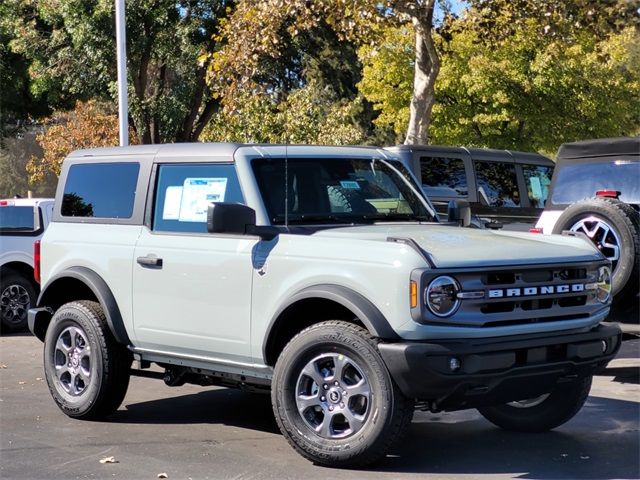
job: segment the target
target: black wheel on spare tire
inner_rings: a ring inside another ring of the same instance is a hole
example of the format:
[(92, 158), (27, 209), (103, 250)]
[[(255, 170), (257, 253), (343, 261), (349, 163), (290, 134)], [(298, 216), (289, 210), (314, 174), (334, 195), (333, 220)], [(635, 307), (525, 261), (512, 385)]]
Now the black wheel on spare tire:
[(598, 197), (578, 202), (570, 206), (563, 212), (554, 226), (553, 233), (561, 233), (566, 230), (585, 233), (601, 252), (612, 261), (613, 270), (612, 285), (612, 292), (615, 304), (622, 304), (627, 302), (638, 293), (640, 278), (640, 216), (634, 208), (616, 199), (603, 197)]
[(81, 419), (99, 419), (112, 413), (120, 406), (128, 388), (132, 358), (131, 353), (123, 346), (117, 343), (108, 327), (103, 309), (98, 302), (91, 301), (76, 301), (65, 304), (54, 314), (46, 334), (44, 345), (44, 360), (45, 374), (50, 391), (59, 408), (68, 416)]
[(28, 309), (37, 301), (37, 294), (34, 286), (30, 279), (19, 273), (12, 271), (2, 276), (0, 283), (0, 314), (1, 330), (9, 332), (23, 330), (27, 327), (27, 315)]
[(393, 381), (377, 349), (376, 341), (362, 327), (342, 321), (326, 321), (312, 326), (299, 333), (286, 345), (276, 364), (272, 384), (272, 405), (279, 428), (289, 443), (304, 457), (318, 464), (336, 467), (361, 467), (382, 458), (394, 444), (399, 441), (413, 418), (414, 403), (403, 395)]
[(478, 408), (479, 412), (488, 420), (494, 424), (506, 430), (522, 432), (542, 432), (550, 430), (564, 424), (576, 415), (584, 404), (588, 396), (592, 382), (592, 375), (579, 381), (560, 386), (550, 393), (534, 398), (501, 405)]

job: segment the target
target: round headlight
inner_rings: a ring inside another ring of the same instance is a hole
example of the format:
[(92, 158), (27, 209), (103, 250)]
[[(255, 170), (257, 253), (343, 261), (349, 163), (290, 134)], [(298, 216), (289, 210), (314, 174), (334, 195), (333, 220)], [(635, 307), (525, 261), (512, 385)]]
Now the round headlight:
[(610, 268), (606, 266), (603, 266), (598, 269), (598, 275), (596, 287), (596, 297), (601, 303), (605, 303), (609, 301), (611, 294), (612, 287), (611, 284), (611, 280), (612, 276)]
[(425, 292), (425, 302), (432, 313), (439, 317), (446, 317), (452, 315), (458, 308), (460, 301), (456, 295), (460, 292), (460, 288), (456, 280), (448, 276), (440, 276), (431, 281)]

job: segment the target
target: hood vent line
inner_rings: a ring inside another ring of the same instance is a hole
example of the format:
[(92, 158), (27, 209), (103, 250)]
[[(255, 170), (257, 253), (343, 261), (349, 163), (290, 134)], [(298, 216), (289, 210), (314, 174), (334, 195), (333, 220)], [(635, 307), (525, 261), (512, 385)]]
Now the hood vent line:
[(389, 242), (405, 244), (413, 249), (426, 261), (430, 268), (436, 268), (435, 262), (433, 260), (430, 253), (421, 248), (415, 240), (411, 238), (403, 237), (388, 237), (387, 240)]

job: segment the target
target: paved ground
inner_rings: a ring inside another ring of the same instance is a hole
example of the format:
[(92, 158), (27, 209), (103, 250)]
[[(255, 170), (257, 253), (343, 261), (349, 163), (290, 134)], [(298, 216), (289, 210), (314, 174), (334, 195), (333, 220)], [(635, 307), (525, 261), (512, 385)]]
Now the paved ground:
[[(282, 479), (287, 478), (326, 479), (424, 478), (425, 473), (432, 478), (563, 478), (569, 479), (640, 478), (639, 423), (640, 419), (639, 340), (626, 341), (621, 353), (604, 375), (597, 377), (586, 406), (571, 422), (551, 433), (531, 435), (504, 432), (492, 426), (474, 411), (439, 414), (417, 413), (407, 439), (385, 462), (373, 469), (357, 471), (336, 471), (315, 466), (298, 456), (278, 433), (267, 397), (230, 390), (189, 386), (171, 389), (158, 380), (134, 378), (123, 406), (106, 422), (86, 422), (69, 419), (58, 410), (50, 397), (42, 371), (41, 344), (33, 337), (24, 334), (0, 337), (0, 479), (156, 479), (160, 473), (166, 473), (169, 479)], [(102, 464), (98, 460), (112, 455), (118, 463)]]

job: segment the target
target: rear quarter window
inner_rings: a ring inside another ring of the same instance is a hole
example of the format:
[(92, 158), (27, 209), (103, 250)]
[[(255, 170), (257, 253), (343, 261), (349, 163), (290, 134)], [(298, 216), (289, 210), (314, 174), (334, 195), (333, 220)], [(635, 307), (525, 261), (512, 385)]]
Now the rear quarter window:
[(61, 214), (65, 217), (79, 217), (116, 218), (127, 219), (132, 217), (138, 178), (140, 167), (138, 163), (98, 163), (76, 164), (71, 166), (68, 172), (61, 205)]

